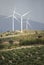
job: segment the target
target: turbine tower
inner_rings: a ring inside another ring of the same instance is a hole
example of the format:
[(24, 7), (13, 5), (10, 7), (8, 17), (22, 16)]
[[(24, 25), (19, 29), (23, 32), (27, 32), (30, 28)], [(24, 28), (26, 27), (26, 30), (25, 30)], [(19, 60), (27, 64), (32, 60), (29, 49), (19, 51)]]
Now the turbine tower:
[(12, 21), (13, 25), (12, 23), (12, 29), (14, 32), (14, 13), (16, 12), (13, 12), (13, 19), (12, 17), (13, 23)]

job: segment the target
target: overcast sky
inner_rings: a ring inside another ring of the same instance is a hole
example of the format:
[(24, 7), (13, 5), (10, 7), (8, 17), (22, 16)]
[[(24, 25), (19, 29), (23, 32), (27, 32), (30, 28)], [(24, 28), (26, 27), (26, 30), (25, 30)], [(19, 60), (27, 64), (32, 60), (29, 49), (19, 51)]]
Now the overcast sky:
[(34, 21), (43, 22), (44, 22), (44, 0), (0, 0), (0, 15), (7, 16), (12, 14), (14, 9), (21, 14), (23, 14), (28, 11), (31, 11), (30, 15), (32, 20)]

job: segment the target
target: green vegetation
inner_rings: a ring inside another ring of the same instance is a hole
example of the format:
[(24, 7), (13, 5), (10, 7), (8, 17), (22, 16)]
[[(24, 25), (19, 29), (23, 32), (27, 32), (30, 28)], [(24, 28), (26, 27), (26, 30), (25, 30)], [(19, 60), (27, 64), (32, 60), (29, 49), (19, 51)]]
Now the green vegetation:
[[(25, 31), (23, 33), (21, 33), (18, 31), (18, 32), (6, 32), (0, 35), (0, 65), (44, 65), (44, 31)], [(30, 46), (33, 46), (33, 47), (29, 48)], [(12, 35), (15, 35), (14, 37)], [(22, 48), (22, 45), (24, 48)], [(38, 46), (38, 44), (40, 45)], [(42, 46), (40, 46), (41, 44)], [(18, 48), (20, 46), (20, 48)], [(27, 47), (28, 45), (29, 47)], [(1, 36), (1, 35), (3, 35)], [(31, 45), (29, 46), (29, 45)], [(12, 37), (11, 36), (12, 36)], [(43, 44), (43, 45), (42, 44)], [(26, 48), (27, 47), (27, 48)], [(14, 48), (14, 49), (13, 49)], [(12, 50), (11, 50), (12, 49)]]
[(13, 44), (13, 40), (9, 40), (9, 44), (13, 45), (11, 44)]
[(27, 39), (25, 40), (20, 40), (20, 44), (18, 45), (32, 45), (35, 44), (33, 45), (38, 44), (44, 44), (44, 40), (42, 39), (30, 39), (32, 40)]
[(16, 49), (9, 51), (0, 51), (0, 65), (44, 65), (44, 46), (40, 46), (42, 47), (34, 47), (28, 48)]

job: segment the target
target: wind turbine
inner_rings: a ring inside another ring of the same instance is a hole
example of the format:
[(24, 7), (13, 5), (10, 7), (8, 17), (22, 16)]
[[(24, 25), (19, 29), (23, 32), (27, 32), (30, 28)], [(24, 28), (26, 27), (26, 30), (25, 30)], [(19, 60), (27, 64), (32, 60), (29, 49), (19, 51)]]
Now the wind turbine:
[(7, 18), (12, 17), (12, 31), (14, 31), (14, 17), (18, 22), (18, 20), (15, 16), (15, 11), (13, 11), (13, 14), (9, 16), (5, 17)]
[(31, 12), (26, 12), (26, 13), (22, 15), (18, 13), (15, 13), (21, 17), (21, 33), (23, 29), (23, 17), (30, 13)]
[(29, 21), (29, 17), (26, 22), (26, 31), (28, 28), (28, 24), (30, 27), (31, 29), (32, 27), (29, 22), (28, 19)]

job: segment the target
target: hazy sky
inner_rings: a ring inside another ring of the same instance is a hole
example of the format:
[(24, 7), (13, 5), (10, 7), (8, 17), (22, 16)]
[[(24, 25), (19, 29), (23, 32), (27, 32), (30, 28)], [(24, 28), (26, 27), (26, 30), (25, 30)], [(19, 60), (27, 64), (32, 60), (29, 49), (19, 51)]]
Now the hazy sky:
[(7, 16), (12, 14), (14, 9), (21, 14), (23, 14), (28, 11), (31, 11), (30, 15), (32, 20), (34, 21), (43, 22), (44, 22), (44, 0), (0, 0), (0, 15), (2, 15)]

